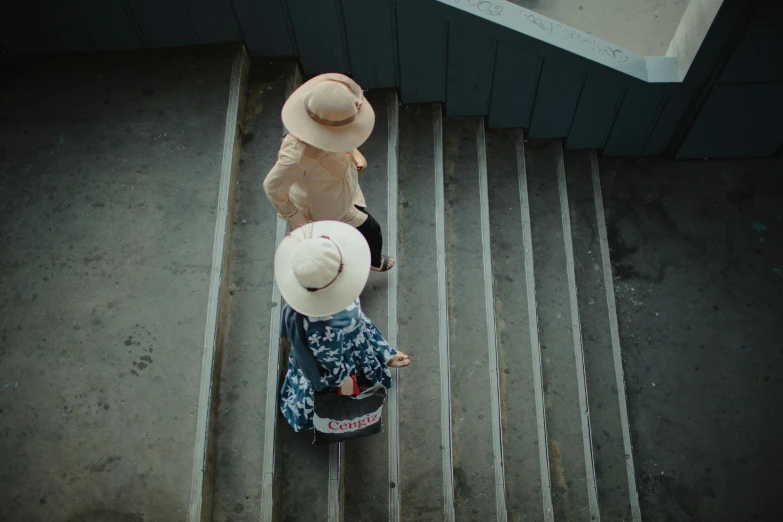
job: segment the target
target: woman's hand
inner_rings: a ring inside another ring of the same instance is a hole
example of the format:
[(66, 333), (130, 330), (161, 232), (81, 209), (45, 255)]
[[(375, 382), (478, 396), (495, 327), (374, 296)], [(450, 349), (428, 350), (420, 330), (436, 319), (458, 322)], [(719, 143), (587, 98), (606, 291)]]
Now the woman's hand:
[(340, 386), (340, 395), (345, 396), (352, 396), (354, 391), (354, 383), (353, 379), (349, 376), (344, 380)]
[(353, 157), (357, 167), (357, 171), (361, 172), (361, 171), (365, 170), (367, 166), (367, 162), (365, 157), (360, 153), (358, 149), (354, 149), (352, 152)]
[(401, 352), (397, 352), (397, 354), (388, 361), (387, 364), (389, 367), (396, 368), (400, 368), (405, 367), (409, 365), (411, 361), (409, 356)]

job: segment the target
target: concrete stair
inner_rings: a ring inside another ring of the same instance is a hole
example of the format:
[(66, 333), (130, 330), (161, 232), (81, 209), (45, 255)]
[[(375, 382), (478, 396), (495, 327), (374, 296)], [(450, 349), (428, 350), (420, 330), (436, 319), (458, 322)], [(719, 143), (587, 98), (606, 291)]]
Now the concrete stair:
[(559, 141), (526, 142), (517, 130), (486, 130), (482, 118), (443, 119), (441, 105), (399, 106), (392, 90), (367, 93), (377, 115), (376, 130), (363, 148), (369, 168), (359, 176), (372, 214), (383, 225), (387, 252), (398, 258), (398, 265), (390, 274), (372, 274), (362, 297), (363, 307), (391, 343), (412, 356), (412, 366), (398, 372), (385, 409), (383, 435), (325, 448), (312, 445), (310, 434), (294, 434), (278, 410), (279, 377), (286, 364), (286, 347), (279, 342), (280, 297), (273, 284), (274, 247), (286, 230), (262, 192), (261, 182), (275, 160), (283, 129), (278, 116), (286, 95), (298, 82), (296, 70), (287, 64), (256, 61), (251, 66), (234, 221), (227, 339), (222, 360), (215, 457), (213, 520), (246, 520), (370, 521), (387, 520), (497, 520), (640, 521), (628, 427), (621, 358), (597, 162), (593, 151), (564, 153)]

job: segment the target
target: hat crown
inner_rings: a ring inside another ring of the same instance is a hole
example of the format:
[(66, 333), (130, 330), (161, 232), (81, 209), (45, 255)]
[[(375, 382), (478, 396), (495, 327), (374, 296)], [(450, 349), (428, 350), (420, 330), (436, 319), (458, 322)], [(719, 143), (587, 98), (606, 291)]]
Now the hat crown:
[(360, 89), (357, 93), (349, 83), (350, 80), (346, 77), (345, 81), (338, 78), (328, 78), (314, 86), (305, 99), (305, 104), (309, 115), (318, 122), (324, 124), (342, 123), (352, 120), (356, 115), (361, 107), (363, 98)]
[(310, 290), (316, 290), (324, 288), (336, 279), (339, 273), (342, 260), (338, 246), (329, 238), (316, 238), (306, 239), (299, 244), (293, 252), (292, 271), (299, 284), (304, 288)]

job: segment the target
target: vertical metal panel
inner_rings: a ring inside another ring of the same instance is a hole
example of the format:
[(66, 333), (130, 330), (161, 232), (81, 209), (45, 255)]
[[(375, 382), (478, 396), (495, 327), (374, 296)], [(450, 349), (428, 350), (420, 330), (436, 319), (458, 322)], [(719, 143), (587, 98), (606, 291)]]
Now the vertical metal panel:
[(780, 124), (783, 119), (783, 85), (717, 85), (712, 91), (677, 154), (678, 158), (764, 157), (773, 156), (783, 142), (783, 128)]
[(619, 86), (601, 79), (595, 75), (588, 75), (581, 93), (576, 112), (567, 141), (567, 149), (576, 149), (603, 148), (623, 97), (623, 89)]
[(563, 138), (568, 135), (577, 105), (578, 100), (585, 76), (583, 72), (557, 64), (551, 59), (546, 59), (543, 65), (529, 133), (529, 138)]
[(472, 31), (452, 24), (449, 28), (446, 98), (446, 116), (486, 115), (489, 109), (492, 79), (492, 72), (495, 50), (495, 42), (490, 39)]
[(36, 52), (39, 38), (37, 34), (38, 14), (36, 9), (30, 4), (26, 2), (4, 2), (0, 7), (0, 28), (1, 32), (0, 36), (3, 40), (4, 48), (10, 52)]
[(394, 40), (391, 16), (392, 12), (389, 0), (342, 0), (343, 12), (352, 73), (355, 80), (365, 89), (379, 88), (396, 86), (396, 79), (393, 48)]
[(687, 84), (676, 84), (671, 90), (666, 104), (663, 108), (642, 154), (651, 155), (657, 155), (666, 153), (678, 132), (678, 126), (682, 124), (682, 120), (687, 116), (688, 112), (698, 95), (701, 87), (688, 86)]
[(694, 117), (706, 85), (716, 72), (735, 38), (743, 31), (751, 17), (756, 2), (749, 2), (745, 0), (724, 0), (688, 71), (683, 83), (669, 85), (670, 94), (645, 149), (644, 154), (662, 154), (668, 152), (672, 153), (686, 130), (685, 126), (690, 125), (690, 118)]
[(606, 144), (605, 153), (611, 155), (642, 155), (648, 139), (659, 115), (666, 93), (651, 86), (647, 92), (641, 93), (633, 91), (627, 91)]
[(55, 50), (69, 52), (91, 50), (92, 46), (89, 38), (80, 21), (80, 14), (71, 3), (60, 2), (54, 3), (47, 0), (30, 0), (22, 2), (5, 2), (0, 9), (0, 36), (6, 49), (12, 52), (38, 52)]
[(783, 17), (783, 4), (778, 0), (763, 0), (722, 72), (719, 82), (783, 82), (783, 31), (780, 26), (780, 22)]
[(496, 128), (529, 127), (540, 72), (541, 58), (535, 54), (526, 52), (522, 49), (503, 42), (499, 42), (496, 53), (492, 94), (489, 115), (489, 127)]
[(397, 18), (401, 92), (401, 103), (419, 103), (444, 101), (445, 71), (445, 53), (447, 24), (440, 19), (426, 15), (407, 5), (397, 4)]
[(182, 0), (190, 20), (195, 30), (199, 42), (205, 43), (241, 40), (243, 36), (233, 10), (230, 0)]
[[(42, 44), (46, 45), (46, 50), (56, 49), (60, 51), (73, 52), (92, 50), (90, 40), (79, 19), (79, 14), (71, 2), (58, 2), (53, 4), (44, 0), (38, 0), (34, 3), (39, 18), (39, 32)], [(48, 38), (44, 33), (42, 32), (48, 33)], [(48, 20), (43, 21), (44, 17)]]
[(233, 0), (234, 9), (239, 23), (245, 38), (248, 49), (253, 55), (276, 56), (294, 56), (296, 52), (291, 36), (289, 24), (285, 10), (284, 0)]
[(350, 69), (345, 47), (343, 28), (340, 20), (338, 0), (287, 0), (304, 76), (309, 76), (328, 72), (349, 73)]
[(146, 45), (151, 48), (161, 48), (197, 44), (195, 33), (181, 4), (180, 0), (125, 0), (141, 32)]
[(95, 48), (82, 22), (77, 9), (71, 4), (57, 4), (55, 11), (56, 13), (55, 24), (58, 40), (56, 49), (61, 49), (68, 52), (95, 51)]
[(144, 46), (120, 0), (81, 0), (76, 7), (83, 25), (95, 49), (102, 50), (114, 50), (137, 49)]

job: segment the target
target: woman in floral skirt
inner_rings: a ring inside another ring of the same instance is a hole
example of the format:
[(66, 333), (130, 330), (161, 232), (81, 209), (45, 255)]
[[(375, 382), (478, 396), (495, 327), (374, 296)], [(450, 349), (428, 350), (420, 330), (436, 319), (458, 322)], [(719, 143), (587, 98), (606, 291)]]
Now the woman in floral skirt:
[(392, 385), (390, 367), (399, 368), (410, 364), (410, 358), (389, 345), (369, 318), (362, 312), (359, 296), (367, 281), (370, 270), (370, 251), (367, 242), (357, 229), (347, 224), (333, 221), (320, 221), (302, 226), (287, 236), (278, 249), (275, 261), (276, 280), (286, 303), (282, 316), (282, 334), (288, 337), (292, 347), (286, 376), (281, 389), (281, 411), (296, 432), (313, 428), (314, 393), (337, 388), (342, 395), (355, 395), (359, 391), (357, 382), (369, 387), (380, 384), (389, 389)]

